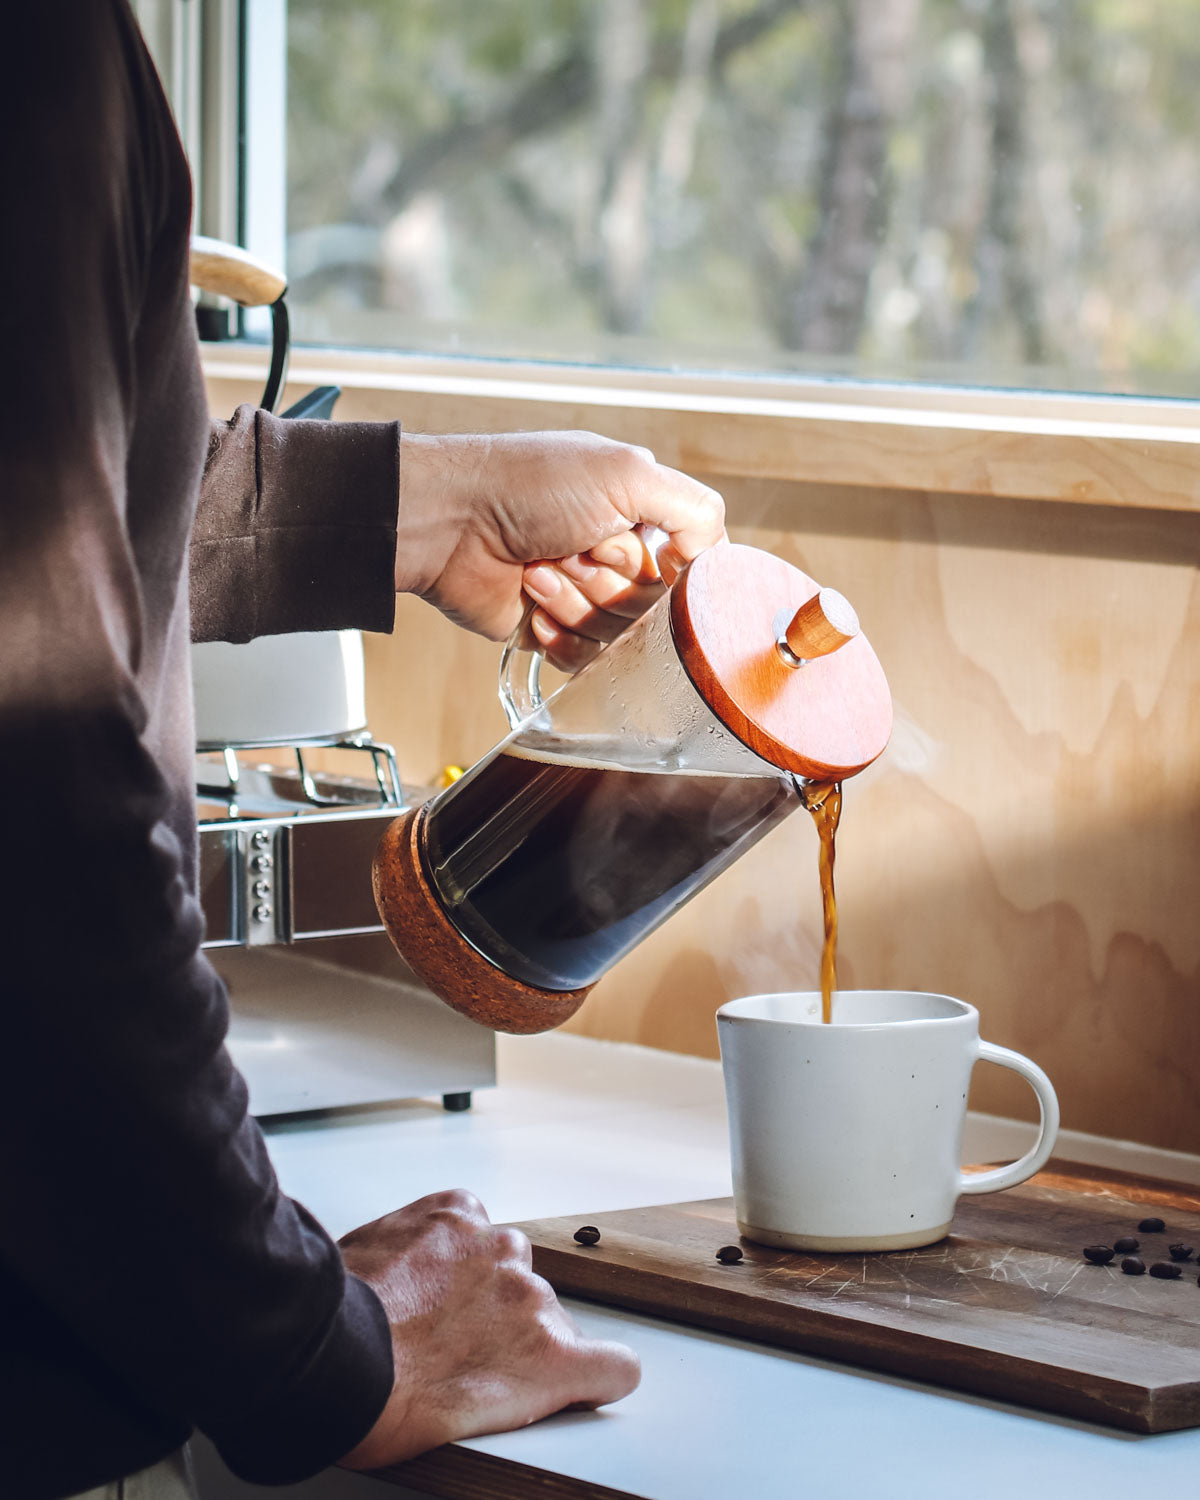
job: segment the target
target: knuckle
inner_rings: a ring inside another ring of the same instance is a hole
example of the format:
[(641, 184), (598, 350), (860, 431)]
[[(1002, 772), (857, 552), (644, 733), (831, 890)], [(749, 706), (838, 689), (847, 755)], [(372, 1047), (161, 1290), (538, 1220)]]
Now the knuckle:
[(466, 1214), (477, 1217), (487, 1217), (482, 1203), (474, 1193), (465, 1189), (457, 1188), (446, 1191), (446, 1195), (451, 1205)]
[(527, 1264), (531, 1251), (529, 1238), (521, 1231), (513, 1228), (496, 1229), (494, 1236), (494, 1243), (498, 1259), (505, 1261), (518, 1261)]
[(718, 491), (706, 486), (705, 491), (705, 497), (716, 518), (723, 523), (726, 511), (724, 496)]
[(539, 1274), (530, 1269), (526, 1273), (530, 1283), (530, 1297), (537, 1305), (543, 1318), (553, 1316), (556, 1327), (562, 1320), (562, 1311), (557, 1294), (551, 1284)]
[(622, 445), (619, 454), (622, 466), (630, 480), (639, 479), (644, 479), (647, 465), (654, 466), (655, 461), (653, 455), (645, 448), (632, 445)]
[(549, 1283), (527, 1266), (513, 1261), (507, 1261), (497, 1269), (496, 1281), (500, 1298), (510, 1305), (526, 1312), (532, 1317), (540, 1320), (552, 1307), (557, 1307), (557, 1297)]
[(449, 1222), (465, 1219), (476, 1221), (487, 1218), (482, 1203), (474, 1194), (464, 1189), (448, 1189), (428, 1196), (423, 1202), (426, 1207), (430, 1217)]

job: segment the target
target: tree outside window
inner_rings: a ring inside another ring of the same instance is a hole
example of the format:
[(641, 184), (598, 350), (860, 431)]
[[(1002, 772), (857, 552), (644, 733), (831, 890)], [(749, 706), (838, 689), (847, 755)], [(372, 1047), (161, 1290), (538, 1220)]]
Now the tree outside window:
[(316, 342), (626, 364), (1186, 395), (1200, 390), (1200, 41), (1194, 0), (502, 0), (483, 6), (468, 0), (291, 0), (288, 27), (288, 268), (299, 337)]

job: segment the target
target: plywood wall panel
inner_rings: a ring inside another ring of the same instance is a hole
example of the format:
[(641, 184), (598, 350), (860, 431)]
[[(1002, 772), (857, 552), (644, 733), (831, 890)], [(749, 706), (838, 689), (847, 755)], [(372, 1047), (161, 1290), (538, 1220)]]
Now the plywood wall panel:
[[(1197, 530), (1189, 519), (1162, 515), (1130, 525), (1125, 515), (916, 494), (879, 499), (849, 490), (745, 485), (730, 495), (739, 538), (776, 550), (851, 597), (888, 670), (899, 709), (895, 740), (878, 765), (848, 786), (838, 854), (844, 984), (942, 989), (978, 1004), (987, 1036), (1037, 1057), (1060, 1086), (1067, 1126), (1194, 1151), (1200, 1147), (1200, 599), (1196, 587)], [(815, 983), (818, 930), (814, 833), (795, 818), (607, 979), (574, 1024), (598, 1034), (618, 1031), (654, 1045), (713, 1052), (711, 1008), (728, 994)], [(994, 1069), (979, 1069), (972, 1102), (1000, 1114), (1030, 1114), (1025, 1087)]]
[[(1046, 1067), (1060, 1090), (1065, 1126), (1195, 1152), (1200, 1145), (1200, 515), (1172, 511), (723, 478), (734, 537), (776, 551), (852, 599), (890, 677), (898, 709), (894, 739), (879, 764), (848, 785), (838, 849), (842, 984), (946, 990), (979, 1006), (988, 1038), (1027, 1052)], [(798, 813), (608, 975), (570, 1026), (586, 1034), (715, 1056), (714, 1009), (731, 995), (816, 985), (820, 930), (815, 830)], [(432, 782), (447, 763), (469, 764), (505, 732), (494, 689), (499, 648), (460, 631), (415, 599), (399, 600), (395, 635), (366, 639), (368, 712), (376, 736), (394, 743), (406, 778)], [(971, 1103), (998, 1114), (1030, 1116), (1033, 1098), (1017, 1079), (979, 1067)]]
[[(844, 985), (927, 988), (959, 995), (980, 1007), (985, 1036), (1033, 1055), (1057, 1082), (1066, 1126), (1191, 1151), (1200, 1149), (1200, 599), (1197, 585), (1200, 525), (1188, 515), (774, 483), (724, 481), (735, 538), (776, 551), (850, 597), (888, 672), (899, 710), (893, 743), (877, 765), (848, 785), (837, 854)], [(587, 1034), (715, 1056), (714, 1009), (732, 994), (815, 985), (820, 933), (815, 831), (799, 813), (606, 977), (571, 1026)], [(494, 692), (497, 648), (465, 636), (413, 600), (401, 600), (396, 636), (368, 642), (368, 701), (375, 732), (397, 743), (405, 774), (425, 780), (447, 762), (473, 760), (504, 731)], [(1034, 1104), (1024, 1085), (995, 1068), (978, 1068), (971, 1103), (996, 1114), (1030, 1116)]]
[[(985, 1036), (1033, 1055), (1057, 1083), (1065, 1126), (1196, 1153), (1200, 1142), (1200, 514), (1154, 508), (1144, 492), (1133, 508), (722, 477), (734, 536), (784, 555), (852, 599), (890, 677), (898, 708), (894, 739), (878, 764), (848, 785), (838, 849), (842, 984), (942, 989), (979, 1006)], [(816, 985), (820, 930), (815, 830), (797, 813), (606, 977), (571, 1025), (583, 1033), (715, 1056), (714, 1009), (732, 994)], [(375, 734), (395, 744), (407, 779), (432, 782), (446, 763), (470, 763), (505, 731), (494, 688), (499, 648), (459, 631), (415, 599), (399, 600), (395, 635), (366, 640), (368, 711)], [(675, 414), (625, 413), (621, 435), (659, 447), (666, 458), (701, 465), (705, 447), (687, 448)], [(998, 1069), (977, 1068), (972, 1104), (1000, 1114), (1030, 1116), (1033, 1102), (1024, 1085)], [(348, 392), (344, 415), (421, 418), (419, 398), (388, 393), (377, 411)], [(1116, 475), (1118, 493), (1140, 475)]]

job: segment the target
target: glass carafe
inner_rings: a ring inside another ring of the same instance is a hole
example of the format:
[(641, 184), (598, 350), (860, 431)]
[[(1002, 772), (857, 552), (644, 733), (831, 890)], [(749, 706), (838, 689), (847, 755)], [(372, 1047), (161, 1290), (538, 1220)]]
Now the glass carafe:
[[(540, 658), (509, 643), (501, 663), (501, 694), (512, 730), (485, 757), (430, 802), (398, 819), (385, 836), (375, 863), (376, 899), (393, 942), (421, 978), (448, 1003), (499, 1030), (534, 1031), (561, 1023), (609, 968), (800, 805), (803, 779), (853, 774), (882, 750), (890, 723), (890, 697), (873, 652), (854, 627), (830, 625), (812, 579), (767, 554), (725, 543), (692, 564), (666, 595), (544, 702), (539, 691)], [(850, 642), (843, 666), (815, 658)], [(798, 633), (788, 624), (807, 610), (816, 624)], [(808, 642), (811, 659), (797, 654), (790, 643)], [(862, 704), (874, 710), (864, 737)], [(864, 703), (840, 702), (843, 690)]]
[(545, 702), (517, 697), (516, 652), (507, 654), (501, 692), (514, 727), (508, 737), (433, 802), (424, 825), (426, 871), (451, 922), (476, 950), (512, 977), (537, 988), (574, 991), (592, 985), (622, 956), (789, 813), (799, 801), (792, 777), (743, 746), (706, 706), (687, 677), (671, 642), (669, 601), (665, 596)]

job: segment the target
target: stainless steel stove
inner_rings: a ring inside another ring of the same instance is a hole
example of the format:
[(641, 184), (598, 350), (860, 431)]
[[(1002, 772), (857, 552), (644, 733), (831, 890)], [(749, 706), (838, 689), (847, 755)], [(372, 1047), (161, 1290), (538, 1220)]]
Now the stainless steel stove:
[[(392, 749), (362, 733), (289, 745), (284, 765), (277, 746), (210, 746), (197, 754), (201, 896), (207, 921), (205, 949), (232, 994), (230, 1050), (249, 1085), (251, 1109), (259, 1117), (439, 1094), (447, 1109), (469, 1108), (473, 1089), (495, 1083), (494, 1034), (457, 1014), (431, 995), (395, 953), (377, 917), (370, 880), (372, 854), (387, 822), (426, 793), (401, 786)], [(353, 775), (316, 774), (308, 768), (313, 749), (346, 751), (359, 770)]]

